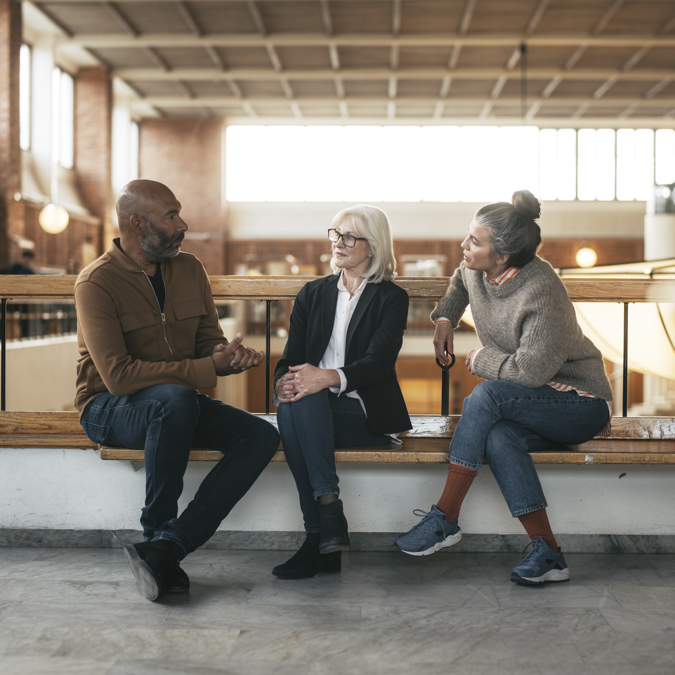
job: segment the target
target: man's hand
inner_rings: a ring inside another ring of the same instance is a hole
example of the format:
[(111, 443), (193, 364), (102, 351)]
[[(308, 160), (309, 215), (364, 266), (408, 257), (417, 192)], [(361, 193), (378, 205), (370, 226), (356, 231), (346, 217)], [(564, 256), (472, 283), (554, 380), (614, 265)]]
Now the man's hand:
[(277, 383), (276, 391), (279, 402), (295, 402), (310, 394), (316, 393), (331, 386), (340, 386), (340, 378), (336, 369), (321, 369), (306, 363), (298, 366), (291, 366), (288, 371)]
[(257, 352), (251, 348), (245, 347), (242, 343), (243, 335), (239, 332), (234, 339), (227, 345), (220, 344), (215, 346), (212, 356), (218, 377), (242, 372), (250, 368), (259, 366), (264, 358), (264, 351)]
[(446, 355), (454, 353), (454, 336), (452, 324), (444, 322), (436, 324), (433, 342), (436, 357), (440, 363), (446, 366), (450, 364), (450, 358)]

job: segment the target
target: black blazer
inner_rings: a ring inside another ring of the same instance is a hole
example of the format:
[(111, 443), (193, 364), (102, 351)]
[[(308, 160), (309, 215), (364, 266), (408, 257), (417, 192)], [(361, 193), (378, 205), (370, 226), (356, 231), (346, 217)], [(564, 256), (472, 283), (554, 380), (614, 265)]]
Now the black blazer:
[[(406, 325), (409, 299), (406, 291), (389, 281), (378, 283), (367, 283), (352, 317), (347, 332), (345, 365), (342, 369), (347, 380), (346, 393), (357, 390), (366, 408), (369, 430), (377, 434), (398, 433), (412, 428), (405, 403), (396, 376), (395, 363), (402, 344), (403, 335)], [(298, 293), (290, 319), (289, 336), (282, 358), (278, 361), (274, 377), (274, 383), (288, 371), (289, 367), (306, 363), (318, 366), (328, 346), (333, 329), (338, 295), (338, 275), (333, 275), (307, 283)]]

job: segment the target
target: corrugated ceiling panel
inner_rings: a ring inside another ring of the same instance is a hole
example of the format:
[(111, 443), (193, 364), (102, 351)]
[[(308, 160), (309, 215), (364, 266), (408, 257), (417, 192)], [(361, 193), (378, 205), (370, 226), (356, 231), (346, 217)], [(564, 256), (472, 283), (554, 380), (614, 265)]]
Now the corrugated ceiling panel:
[(331, 65), (328, 47), (277, 47), (276, 51), (284, 67), (290, 69), (310, 69), (314, 68), (319, 69), (330, 69)]
[(283, 2), (267, 2), (263, 0), (256, 3), (266, 29), (270, 33), (286, 32), (297, 33), (323, 33), (323, 26), (318, 2), (295, 2), (291, 1)]
[(240, 33), (245, 34), (258, 32), (247, 7), (244, 2), (233, 3), (229, 2), (218, 3), (214, 2), (196, 2), (188, 2), (188, 4), (193, 16), (201, 29), (207, 34), (232, 33)]

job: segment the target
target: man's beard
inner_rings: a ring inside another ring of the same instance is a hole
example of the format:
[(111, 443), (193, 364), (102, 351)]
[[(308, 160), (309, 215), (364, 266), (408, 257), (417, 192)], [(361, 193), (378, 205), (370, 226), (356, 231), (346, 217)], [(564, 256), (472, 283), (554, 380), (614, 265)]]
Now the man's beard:
[(181, 233), (172, 237), (168, 237), (163, 235), (155, 229), (150, 220), (144, 218), (144, 223), (146, 227), (146, 231), (145, 236), (140, 240), (140, 245), (143, 250), (154, 262), (159, 263), (163, 262), (177, 256), (180, 251), (180, 247), (174, 247), (174, 244), (184, 239), (184, 234)]

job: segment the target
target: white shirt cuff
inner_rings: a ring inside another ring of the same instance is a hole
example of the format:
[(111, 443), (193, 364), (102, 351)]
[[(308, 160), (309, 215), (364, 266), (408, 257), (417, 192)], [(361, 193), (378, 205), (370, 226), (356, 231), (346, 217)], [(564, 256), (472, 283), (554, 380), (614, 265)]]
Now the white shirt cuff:
[(338, 396), (342, 395), (346, 389), (347, 385), (347, 379), (345, 375), (344, 374), (342, 369), (338, 368), (339, 369), (336, 369), (340, 379), (340, 387), (338, 392)]

